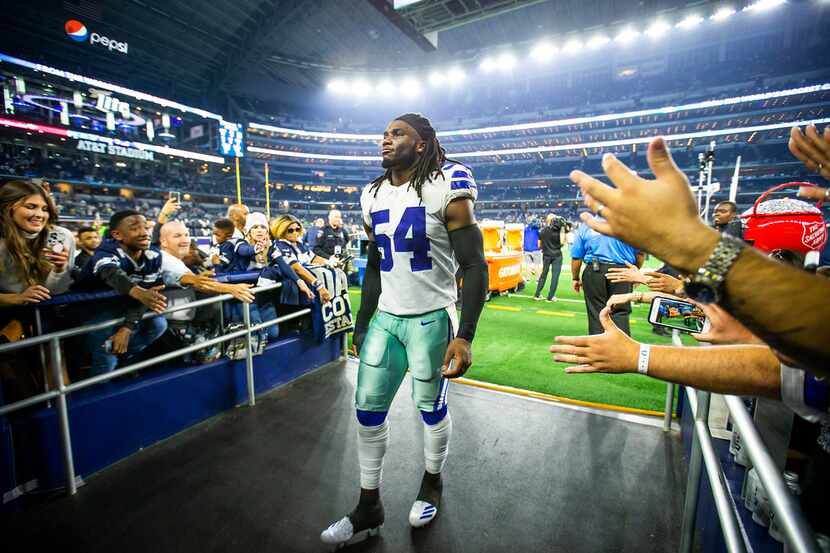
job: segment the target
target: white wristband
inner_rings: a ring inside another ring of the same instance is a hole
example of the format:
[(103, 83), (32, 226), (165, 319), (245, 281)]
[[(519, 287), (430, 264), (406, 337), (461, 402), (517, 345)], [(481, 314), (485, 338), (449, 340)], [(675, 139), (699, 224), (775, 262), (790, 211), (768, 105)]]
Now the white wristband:
[(651, 346), (648, 344), (640, 344), (638, 359), (638, 372), (642, 374), (648, 374), (648, 369), (650, 354), (650, 350)]

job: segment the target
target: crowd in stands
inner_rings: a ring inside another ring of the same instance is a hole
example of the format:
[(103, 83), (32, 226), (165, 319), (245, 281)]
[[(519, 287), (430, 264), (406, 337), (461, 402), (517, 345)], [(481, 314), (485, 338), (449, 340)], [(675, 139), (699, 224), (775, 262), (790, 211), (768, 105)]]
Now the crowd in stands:
[[(345, 268), (350, 237), (338, 210), (331, 210), (327, 223), (320, 218), (307, 232), (301, 220), (287, 213), (271, 220), (241, 204), (232, 204), (223, 215), (210, 220), (213, 239), (210, 249), (198, 247), (181, 217), (186, 211), (178, 196), (172, 196), (156, 211), (134, 209), (123, 203), (113, 203), (111, 215), (96, 217), (104, 223), (80, 226), (74, 233), (60, 224), (58, 202), (47, 186), (31, 180), (6, 180), (0, 187), (0, 264), (0, 303), (4, 307), (0, 321), (0, 342), (17, 341), (36, 332), (32, 306), (40, 306), (43, 333), (121, 318), (125, 322), (93, 331), (79, 339), (65, 341), (63, 377), (66, 381), (112, 372), (120, 365), (166, 351), (170, 351), (240, 327), (244, 320), (242, 305), (247, 303), (253, 325), (270, 320), (315, 301), (328, 302), (332, 296), (314, 271), (316, 267)], [(5, 402), (30, 396), (55, 383), (43, 381), (40, 361), (34, 356), (0, 356), (0, 391)], [(221, 318), (215, 304), (156, 317), (145, 317), (150, 312), (161, 313), (168, 307), (208, 294), (230, 294)], [(253, 349), (257, 355), (282, 332), (278, 325), (273, 325), (256, 334)], [(213, 347), (192, 357), (191, 362), (205, 362), (223, 353)], [(244, 354), (244, 344), (237, 339), (223, 352), (234, 359)], [(281, 282), (281, 287), (253, 295), (251, 286)], [(88, 294), (70, 302), (59, 302), (57, 296), (67, 293)], [(324, 236), (335, 235), (336, 254)], [(246, 281), (227, 283), (233, 275)]]

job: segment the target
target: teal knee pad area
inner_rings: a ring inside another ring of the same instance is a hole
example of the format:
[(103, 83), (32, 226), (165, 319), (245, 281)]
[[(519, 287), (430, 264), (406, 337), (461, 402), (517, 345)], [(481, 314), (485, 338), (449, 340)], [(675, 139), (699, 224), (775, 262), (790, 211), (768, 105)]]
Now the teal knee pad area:
[(384, 411), (388, 410), (404, 376), (406, 369), (406, 354), (403, 344), (390, 332), (389, 325), (384, 325), (384, 318), (379, 314), (372, 321), (361, 349), (355, 398), (356, 409), (367, 411)]
[(449, 339), (449, 316), (445, 309), (421, 315), (401, 317), (382, 312), (377, 313), (371, 323), (361, 349), (355, 401), (357, 409), (365, 411), (388, 411), (408, 368), (412, 375), (412, 399), (420, 410), (431, 412), (440, 407), (440, 397), (442, 393), (442, 378), (440, 372)]

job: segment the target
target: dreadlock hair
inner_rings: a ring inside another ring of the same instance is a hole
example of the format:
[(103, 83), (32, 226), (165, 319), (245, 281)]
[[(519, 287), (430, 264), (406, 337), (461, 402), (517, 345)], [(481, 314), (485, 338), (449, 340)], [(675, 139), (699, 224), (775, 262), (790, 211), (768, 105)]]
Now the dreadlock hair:
[[(445, 150), (440, 144), (429, 120), (419, 114), (409, 113), (396, 118), (407, 123), (415, 129), (419, 136), (426, 144), (425, 150), (416, 163), (407, 188), (414, 187), (418, 197), (422, 200), (421, 190), (424, 183), (428, 180), (439, 175), (443, 176), (442, 167), (447, 161), (459, 163), (446, 157)], [(370, 191), (376, 196), (383, 181), (392, 177), (392, 169), (388, 168), (383, 174), (372, 181)]]

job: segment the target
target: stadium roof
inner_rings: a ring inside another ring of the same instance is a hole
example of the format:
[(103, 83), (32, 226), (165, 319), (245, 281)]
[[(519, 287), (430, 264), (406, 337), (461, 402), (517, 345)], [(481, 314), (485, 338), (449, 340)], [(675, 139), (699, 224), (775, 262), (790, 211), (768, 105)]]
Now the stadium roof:
[[(147, 0), (45, 0), (9, 3), (0, 24), (0, 51), (165, 96), (223, 111), (226, 94), (263, 96), (322, 87), (334, 72), (402, 69), (473, 57), (483, 49), (530, 40), (548, 34), (561, 34), (650, 17), (691, 7), (709, 6), (709, 0), (686, 2), (667, 0), (419, 0), (397, 11), (391, 7), (393, 0), (168, 0), (160, 3)], [(74, 41), (65, 30), (67, 20), (77, 20), (85, 26), (88, 36), (79, 30)], [(97, 34), (98, 44), (88, 41)], [(124, 42), (127, 54), (119, 49)]]

